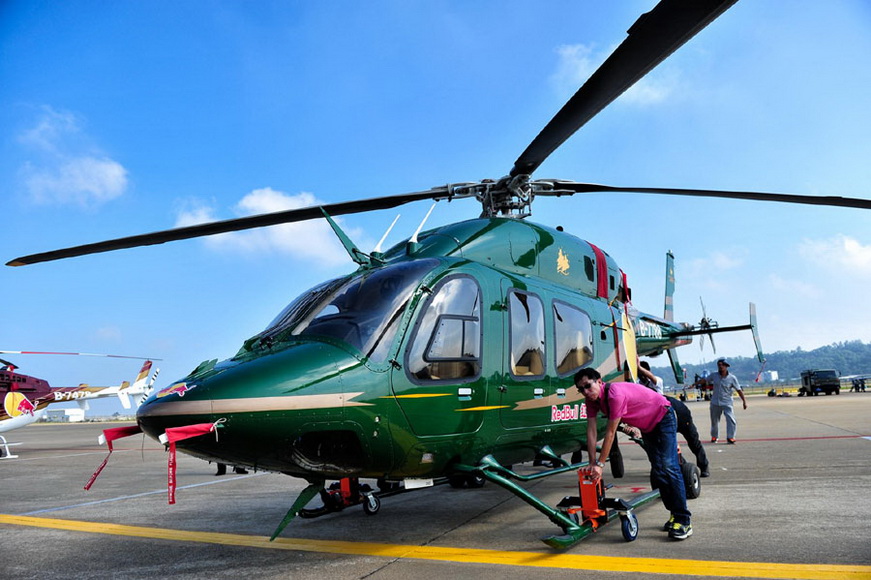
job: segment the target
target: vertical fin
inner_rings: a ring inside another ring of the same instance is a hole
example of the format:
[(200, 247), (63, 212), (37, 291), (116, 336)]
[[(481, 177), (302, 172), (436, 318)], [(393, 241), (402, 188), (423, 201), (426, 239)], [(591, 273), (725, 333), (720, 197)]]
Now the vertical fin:
[(683, 370), (678, 359), (677, 352), (673, 349), (666, 350), (669, 357), (670, 362), (675, 378), (677, 385), (683, 385), (685, 380)]
[(757, 358), (762, 363), (766, 362), (762, 351), (760, 338), (759, 337), (757, 323), (756, 308), (754, 303), (750, 303), (749, 307), (750, 311), (750, 322), (752, 334), (757, 351)]
[(675, 288), (674, 261), (674, 254), (669, 250), (666, 255), (666, 279), (664, 305), (664, 313), (663, 318), (667, 321), (674, 322), (673, 299)]

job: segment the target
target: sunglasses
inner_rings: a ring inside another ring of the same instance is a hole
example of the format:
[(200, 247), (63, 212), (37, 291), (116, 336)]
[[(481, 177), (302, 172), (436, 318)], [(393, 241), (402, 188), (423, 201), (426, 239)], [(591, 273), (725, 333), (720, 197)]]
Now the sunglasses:
[(582, 392), (588, 390), (593, 386), (594, 382), (590, 382), (584, 385), (577, 385), (578, 390)]

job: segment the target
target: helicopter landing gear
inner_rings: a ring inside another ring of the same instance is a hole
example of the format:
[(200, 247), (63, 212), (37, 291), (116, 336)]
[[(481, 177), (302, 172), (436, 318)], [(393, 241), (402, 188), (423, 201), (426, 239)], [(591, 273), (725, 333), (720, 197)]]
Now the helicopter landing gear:
[(363, 501), (363, 508), (364, 512), (368, 515), (373, 515), (377, 514), (380, 509), (381, 505), (381, 500), (375, 495), (370, 493), (366, 495)]
[(486, 483), (486, 479), (481, 475), (474, 473), (460, 473), (448, 476), (448, 482), (451, 487), (456, 489), (469, 488), (474, 489), (483, 487)]
[(476, 473), (507, 490), (546, 516), (556, 525), (562, 529), (562, 534), (541, 538), (551, 548), (562, 549), (570, 547), (594, 532), (602, 525), (615, 518), (620, 517), (624, 538), (629, 542), (637, 537), (638, 525), (633, 510), (660, 497), (659, 491), (655, 490), (633, 498), (629, 501), (606, 499), (601, 479), (584, 484), (585, 472), (578, 472), (581, 497), (566, 497), (554, 508), (519, 485), (515, 481), (526, 482), (587, 467), (585, 463), (568, 465), (526, 475), (521, 475), (502, 465), (492, 455), (487, 455), (476, 465), (456, 465), (457, 472)]
[(550, 547), (560, 548), (567, 547), (594, 532), (614, 518), (619, 516), (621, 523), (621, 531), (625, 541), (633, 541), (637, 538), (639, 529), (637, 517), (633, 509), (659, 496), (659, 492), (651, 492), (629, 503), (622, 499), (607, 498), (604, 491), (612, 486), (604, 484), (601, 478), (593, 478), (584, 471), (579, 471), (579, 497), (567, 496), (556, 507), (578, 525), (577, 529), (566, 529), (566, 534), (543, 539)]
[[(18, 455), (13, 455), (9, 448), (10, 444), (9, 444), (4, 436), (0, 435), (0, 459), (14, 459), (18, 457)], [(14, 443), (10, 445), (18, 445)]]
[(315, 518), (326, 514), (340, 511), (347, 507), (362, 503), (366, 514), (374, 516), (380, 509), (380, 500), (375, 496), (372, 488), (366, 483), (361, 484), (358, 478), (349, 477), (333, 483), (327, 488), (322, 488), (319, 492), (323, 503), (322, 507), (311, 509), (301, 508), (297, 514), (302, 518)]

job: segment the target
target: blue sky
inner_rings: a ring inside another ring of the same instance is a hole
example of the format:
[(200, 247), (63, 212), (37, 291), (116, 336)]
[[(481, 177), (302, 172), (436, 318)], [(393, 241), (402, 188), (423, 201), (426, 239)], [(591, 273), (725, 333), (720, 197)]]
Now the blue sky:
[[(0, 168), (6, 224), (3, 262), (24, 254), (251, 213), (421, 190), (449, 182), (499, 178), (561, 105), (624, 37), (627, 28), (656, 2), (407, 2), (9, 2), (0, 5)], [(535, 176), (621, 185), (751, 190), (871, 197), (871, 66), (871, 6), (861, 0), (740, 2), (587, 125), (540, 167)], [(642, 311), (662, 313), (666, 250), (677, 255), (676, 318), (698, 322), (703, 297), (708, 315), (723, 324), (746, 322), (748, 302), (756, 302), (763, 345), (766, 351), (813, 348), (843, 340), (871, 340), (867, 294), (871, 276), (871, 214), (857, 210), (752, 202), (635, 195), (537, 199), (532, 220), (564, 228), (606, 249), (628, 274), (635, 304)], [(354, 268), (323, 223), (313, 223), (0, 270), (4, 302), (3, 349), (103, 352), (162, 358), (161, 384), (181, 377), (206, 358), (227, 358), (303, 289)], [(56, 385), (116, 383), (137, 373), (138, 361), (18, 356), (16, 364)], [(411, 235), (429, 206), (426, 202), (339, 220), (360, 246), (371, 249), (398, 213), (402, 215), (387, 244)], [(437, 205), (427, 226), (474, 217), (480, 209), (470, 201)], [(718, 355), (754, 356), (750, 333), (717, 337)], [(685, 362), (712, 361), (714, 354), (696, 343), (678, 351)]]

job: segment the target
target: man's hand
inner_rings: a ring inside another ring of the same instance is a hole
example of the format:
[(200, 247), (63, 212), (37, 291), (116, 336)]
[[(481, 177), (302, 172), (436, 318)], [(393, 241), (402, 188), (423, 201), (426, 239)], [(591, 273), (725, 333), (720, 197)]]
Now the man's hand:
[(634, 439), (641, 439), (641, 433), (639, 429), (625, 424), (621, 424), (620, 431)]
[(584, 470), (584, 475), (592, 479), (601, 479), (602, 475), (602, 468), (595, 464), (589, 464)]

